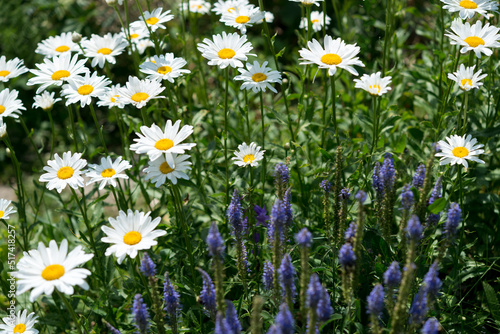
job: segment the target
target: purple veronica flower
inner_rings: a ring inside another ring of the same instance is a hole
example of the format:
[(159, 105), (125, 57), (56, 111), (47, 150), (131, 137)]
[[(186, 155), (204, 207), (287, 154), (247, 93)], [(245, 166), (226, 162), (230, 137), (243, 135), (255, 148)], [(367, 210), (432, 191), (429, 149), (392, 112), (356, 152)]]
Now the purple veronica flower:
[(237, 312), (234, 305), (231, 301), (227, 300), (226, 301), (226, 320), (228, 327), (230, 330), (230, 334), (240, 334), (242, 329), (240, 322), (238, 318)]
[(422, 226), (417, 215), (412, 215), (408, 221), (406, 229), (407, 235), (408, 240), (419, 241), (422, 237), (423, 228)]
[(217, 226), (215, 222), (213, 222), (210, 228), (206, 240), (208, 247), (210, 256), (222, 256), (223, 251), (224, 253), (225, 247), (224, 242), (218, 230)]
[(414, 323), (418, 324), (422, 323), (428, 311), (427, 297), (427, 293), (426, 289), (420, 288), (415, 296), (409, 311), (410, 319), (409, 318), (410, 323)]
[(275, 178), (275, 182), (282, 185), (285, 189), (286, 188), (289, 182), (289, 178), (290, 176), (288, 166), (283, 163), (279, 163), (275, 166), (275, 170), (273, 176)]
[(381, 284), (376, 284), (375, 286), (367, 298), (367, 313), (377, 318), (380, 317), (384, 307), (384, 290)]
[(135, 324), (140, 333), (141, 334), (147, 334), (149, 327), (149, 321), (150, 317), (146, 305), (143, 301), (141, 294), (136, 294), (133, 303), (132, 312)]
[(275, 324), (279, 329), (278, 333), (285, 334), (294, 334), (294, 322), (292, 314), (291, 314), (286, 303), (282, 303), (280, 307), (280, 310), (275, 319)]
[(438, 334), (439, 328), (439, 323), (437, 319), (435, 318), (429, 318), (425, 323), (422, 328), (421, 333), (424, 334)]
[(144, 253), (141, 263), (140, 268), (139, 268), (143, 275), (147, 277), (154, 277), (156, 274), (156, 268), (154, 263), (147, 253)]
[(456, 236), (458, 227), (460, 223), (462, 218), (461, 215), (461, 211), (460, 207), (458, 203), (454, 202), (450, 204), (450, 207), (448, 211), (448, 216), (446, 222), (444, 226), (444, 233), (447, 238), (451, 240), (452, 239)]
[(267, 215), (267, 211), (264, 205), (262, 208), (257, 205), (255, 205), (254, 208), (255, 213), (255, 217), (257, 222), (255, 225), (255, 226), (262, 225), (267, 227), (267, 221), (271, 220), (270, 219), (270, 216)]
[(384, 278), (384, 284), (389, 288), (394, 288), (398, 287), (401, 281), (402, 275), (400, 269), (399, 263), (396, 261), (394, 261), (385, 272), (383, 276)]
[(324, 180), (320, 183), (320, 187), (325, 194), (329, 194), (331, 192), (332, 188), (332, 184), (326, 180)]
[(434, 262), (429, 269), (429, 270), (426, 274), (423, 281), (424, 283), (425, 288), (428, 294), (433, 297), (437, 297), (442, 286), (442, 281), (439, 279), (438, 274), (438, 263)]
[(216, 314), (216, 294), (214, 285), (212, 280), (208, 273), (199, 268), (198, 267), (198, 271), (202, 274), (203, 282), (203, 287), (199, 299), (206, 309), (210, 314)]
[(348, 200), (350, 198), (351, 194), (348, 188), (345, 188), (341, 189), (341, 190), (339, 194), (339, 198), (343, 200)]
[(356, 233), (357, 229), (357, 225), (355, 222), (351, 222), (345, 233), (344, 238), (345, 238), (345, 242), (352, 243), (354, 242), (354, 240)]
[(268, 260), (267, 259), (264, 263), (263, 274), (263, 286), (265, 290), (271, 290), (273, 286), (274, 269), (272, 263)]
[(420, 164), (417, 168), (414, 176), (412, 182), (412, 186), (413, 186), (418, 189), (422, 188), (424, 183), (426, 170), (425, 165), (426, 164)]
[(167, 272), (165, 273), (164, 288), (164, 305), (165, 305), (164, 309), (167, 313), (171, 317), (177, 316), (177, 314), (180, 309), (180, 294), (175, 290), (173, 285), (171, 282)]
[(352, 245), (349, 243), (345, 243), (341, 248), (339, 252), (339, 261), (341, 265), (345, 268), (349, 267), (353, 267), (355, 265), (356, 257), (354, 253)]
[(302, 247), (309, 248), (311, 247), (312, 243), (312, 235), (307, 228), (303, 228), (300, 232), (295, 235), (295, 240), (298, 245)]
[(279, 274), (280, 284), (282, 288), (283, 295), (285, 295), (287, 290), (289, 290), (291, 295), (292, 299), (296, 296), (296, 288), (294, 283), (296, 272), (292, 264), (290, 254), (286, 253), (283, 258), (279, 270)]
[(403, 188), (403, 190), (401, 194), (401, 201), (403, 209), (404, 210), (408, 212), (410, 211), (412, 207), (415, 202), (414, 194), (411, 190), (411, 188), (410, 184), (406, 184)]
[(221, 312), (218, 312), (216, 316), (215, 327), (214, 334), (228, 334), (232, 333), (232, 332), (227, 323), (227, 321), (224, 317)]
[(232, 199), (230, 204), (227, 210), (227, 215), (232, 234), (237, 238), (240, 238), (244, 233), (246, 229), (243, 219), (243, 212), (241, 206), (238, 190), (236, 188), (233, 193)]
[(355, 195), (355, 199), (356, 199), (361, 203), (359, 204), (364, 204), (365, 200), (366, 202), (367, 196), (367, 195), (365, 191), (361, 190)]

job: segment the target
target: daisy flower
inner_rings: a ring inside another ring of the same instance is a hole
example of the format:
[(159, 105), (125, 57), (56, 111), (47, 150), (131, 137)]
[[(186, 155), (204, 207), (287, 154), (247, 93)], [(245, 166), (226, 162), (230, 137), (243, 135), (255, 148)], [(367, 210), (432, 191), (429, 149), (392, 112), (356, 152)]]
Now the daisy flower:
[(134, 43), (134, 44), (139, 54), (144, 54), (145, 50), (149, 47), (154, 47), (154, 43), (149, 39), (142, 39)]
[(43, 84), (37, 89), (36, 94), (40, 93), (50, 86), (53, 85), (61, 86), (64, 81), (68, 81), (69, 79), (73, 79), (77, 76), (89, 72), (88, 68), (84, 66), (86, 60), (78, 60), (78, 54), (72, 57), (70, 53), (67, 53), (60, 56), (53, 57), (52, 59), (45, 58), (43, 64), (36, 64), (38, 70), (29, 70), (36, 76), (28, 80), (27, 85)]
[(197, 144), (193, 143), (187, 143), (181, 144), (189, 135), (193, 133), (193, 126), (187, 125), (183, 126), (179, 132), (180, 122), (182, 121), (178, 120), (172, 125), (172, 120), (167, 120), (164, 132), (155, 123), (151, 127), (143, 126), (140, 129), (142, 133), (135, 133), (139, 138), (134, 139), (135, 143), (129, 148), (139, 154), (145, 153), (149, 156), (150, 160), (157, 160), (160, 156), (165, 155), (167, 163), (171, 166), (175, 166), (175, 161), (172, 154), (184, 154), (185, 150), (189, 150)]
[(468, 19), (472, 19), (476, 12), (481, 15), (485, 18), (488, 19), (487, 11), (497, 12), (498, 7), (498, 3), (496, 1), (486, 0), (440, 0), (445, 4), (442, 9), (447, 9), (450, 13), (459, 12), (460, 18), (464, 20)]
[(249, 165), (252, 167), (258, 166), (258, 162), (264, 158), (264, 154), (265, 150), (261, 150), (260, 146), (253, 142), (248, 145), (244, 142), (244, 143), (239, 145), (238, 148), (239, 151), (235, 151), (234, 153), (236, 157), (234, 157), (231, 159), (236, 161), (233, 163), (239, 166), (242, 167)]
[(3, 122), (3, 118), (0, 117), (0, 139), (4, 137), (6, 135), (7, 131), (7, 125)]
[(156, 9), (151, 12), (147, 11), (144, 11), (144, 19), (140, 16), (138, 21), (131, 23), (131, 27), (139, 28), (140, 27), (146, 28), (146, 30), (148, 26), (151, 30), (153, 32), (160, 28), (163, 29), (167, 28), (163, 24), (173, 19), (175, 17), (169, 13), (172, 11), (168, 10), (162, 14), (162, 7)]
[(148, 79), (140, 80), (136, 77), (129, 76), (129, 80), (126, 84), (126, 87), (123, 87), (118, 90), (118, 98), (121, 103), (129, 104), (133, 104), (136, 108), (141, 108), (146, 105), (149, 100), (160, 98), (166, 98), (163, 96), (158, 96), (165, 88), (161, 86), (160, 82), (156, 80), (150, 80)]
[(60, 194), (67, 184), (74, 189), (84, 186), (84, 180), (81, 176), (82, 172), (81, 170), (86, 166), (87, 162), (85, 159), (80, 159), (82, 154), (76, 152), (73, 156), (69, 150), (68, 152), (63, 153), (62, 160), (56, 152), (53, 160), (49, 160), (47, 163), (48, 165), (43, 168), (47, 173), (40, 176), (39, 181), (42, 182), (48, 182), (47, 187), (48, 190), (56, 189)]
[(295, 2), (299, 2), (303, 5), (305, 6), (312, 5), (318, 5), (319, 7), (320, 2), (324, 1), (322, 0), (291, 0), (289, 1)]
[(43, 55), (46, 57), (52, 57), (61, 55), (65, 53), (77, 52), (77, 53), (81, 52), (81, 51), (78, 45), (72, 41), (72, 32), (67, 32), (57, 36), (52, 36), (43, 41), (39, 43), (35, 52)]
[(218, 0), (218, 2), (214, 3), (212, 11), (216, 13), (217, 15), (221, 15), (224, 13), (234, 10), (240, 6), (248, 5), (248, 0), (228, 0), (226, 1), (222, 0)]
[(324, 49), (316, 39), (308, 42), (308, 49), (304, 48), (299, 51), (301, 57), (300, 60), (304, 60), (300, 65), (311, 64), (318, 64), (320, 69), (328, 69), (329, 77), (335, 74), (338, 68), (344, 69), (354, 75), (358, 75), (358, 72), (354, 69), (353, 65), (364, 67), (364, 64), (355, 56), (360, 52), (360, 48), (354, 44), (347, 44), (339, 38), (333, 40), (332, 36), (326, 35), (324, 42), (325, 46)]
[(10, 200), (4, 199), (0, 199), (0, 219), (5, 219), (3, 220), (9, 219), (9, 216), (17, 212), (13, 206), (11, 206), (12, 201)]
[(7, 88), (0, 92), (0, 119), (7, 117), (19, 118), (19, 115), (21, 115), (21, 110), (26, 110), (21, 101), (21, 100), (17, 99), (19, 91), (15, 90), (10, 90)]
[(439, 165), (444, 165), (449, 164), (453, 165), (458, 164), (462, 164), (467, 171), (468, 166), (467, 160), (475, 161), (479, 163), (486, 163), (475, 156), (484, 153), (483, 144), (476, 144), (478, 140), (469, 135), (460, 136), (456, 135), (451, 136), (446, 138), (446, 142), (442, 140), (438, 142), (441, 152), (435, 154), (436, 157), (441, 157)]
[(21, 333), (24, 334), (37, 334), (40, 332), (33, 327), (37, 321), (38, 316), (35, 316), (35, 313), (33, 312), (28, 315), (27, 313), (28, 311), (26, 309), (21, 312), (19, 309), (17, 316), (13, 317), (8, 316), (2, 319), (5, 324), (0, 324), (0, 333), (3, 334)]
[(203, 43), (198, 43), (198, 49), (204, 58), (209, 59), (208, 65), (216, 65), (223, 69), (230, 65), (234, 68), (239, 67), (243, 67), (243, 63), (241, 61), (246, 61), (248, 55), (256, 56), (253, 54), (248, 54), (252, 49), (252, 44), (248, 42), (246, 36), (240, 36), (236, 33), (226, 34), (226, 32), (222, 32), (222, 35), (213, 35), (213, 41), (206, 38), (204, 39)]
[(13, 277), (16, 277), (18, 286), (17, 295), (23, 294), (25, 292), (32, 289), (29, 299), (32, 303), (42, 294), (50, 296), (53, 292), (55, 287), (58, 291), (71, 296), (74, 292), (74, 286), (77, 285), (86, 290), (90, 289), (84, 279), (92, 273), (87, 269), (76, 267), (92, 259), (95, 254), (87, 254), (82, 250), (82, 246), (78, 246), (68, 254), (68, 242), (65, 238), (61, 243), (59, 249), (55, 240), (51, 240), (48, 248), (40, 241), (37, 248), (23, 253), (24, 255), (18, 263), (17, 266), (18, 271), (11, 273)]
[(150, 216), (151, 212), (144, 213), (137, 211), (133, 212), (130, 208), (126, 213), (120, 210), (117, 218), (109, 218), (110, 227), (106, 226), (100, 227), (106, 236), (101, 239), (101, 242), (114, 244), (106, 249), (105, 257), (115, 253), (118, 264), (122, 263), (127, 254), (132, 258), (136, 257), (139, 250), (145, 250), (149, 249), (153, 246), (158, 245), (155, 239), (166, 234), (165, 230), (153, 230), (157, 227), (161, 220), (159, 217), (152, 220)]
[(55, 97), (55, 93), (54, 92), (50, 93), (46, 91), (44, 91), (41, 95), (37, 95), (34, 97), (34, 101), (35, 101), (32, 106), (33, 108), (37, 107), (42, 109), (46, 111), (46, 110), (50, 110), (56, 102), (61, 101), (61, 98), (53, 98)]
[(489, 56), (494, 52), (489, 48), (496, 48), (500, 47), (498, 40), (500, 36), (498, 33), (500, 29), (492, 26), (487, 23), (482, 28), (482, 21), (477, 21), (472, 27), (469, 22), (463, 23), (461, 19), (457, 18), (452, 22), (451, 29), (446, 35), (452, 39), (451, 44), (454, 45), (458, 45), (462, 46), (460, 52), (465, 53), (471, 50), (475, 52), (477, 58), (481, 58), (481, 53), (483, 53), (487, 56)]
[(124, 108), (125, 104), (123, 101), (120, 101), (119, 96), (119, 91), (122, 87), (118, 84), (110, 87), (106, 87), (106, 88), (105, 92), (101, 95), (99, 97), (100, 100), (97, 103), (98, 106), (105, 106), (109, 108), (115, 107)]
[(85, 52), (85, 56), (92, 59), (91, 66), (94, 67), (98, 64), (100, 68), (103, 68), (106, 62), (113, 64), (117, 63), (116, 62), (115, 56), (120, 55), (126, 47), (127, 47), (128, 43), (122, 34), (113, 34), (109, 33), (101, 37), (97, 35), (93, 34), (90, 40), (82, 42), (82, 46)]
[(477, 89), (484, 84), (479, 81), (487, 76), (487, 74), (481, 74), (483, 70), (479, 69), (475, 74), (474, 71), (475, 65), (471, 67), (465, 67), (464, 64), (461, 64), (457, 72), (451, 73), (448, 74), (448, 78), (456, 82), (463, 91), (468, 91), (475, 87)]
[(117, 179), (121, 178), (126, 179), (130, 178), (122, 172), (133, 167), (128, 161), (122, 160), (122, 157), (118, 157), (114, 162), (110, 156), (106, 157), (101, 157), (101, 164), (89, 164), (89, 168), (86, 172), (86, 177), (91, 178), (86, 184), (89, 185), (96, 182), (100, 182), (99, 189), (100, 190), (104, 189), (105, 186), (109, 184), (114, 187), (117, 187)]
[[(317, 32), (322, 30), (324, 22), (326, 21), (326, 25), (329, 25), (331, 21), (330, 17), (326, 15), (326, 18), (323, 12), (316, 11), (312, 11), (311, 14), (311, 24), (313, 31)], [(308, 25), (306, 16), (305, 18), (304, 16), (301, 20), (299, 28), (303, 29), (308, 30)]]
[(370, 94), (374, 96), (381, 96), (391, 90), (391, 87), (387, 86), (391, 83), (392, 76), (381, 77), (381, 72), (378, 72), (370, 75), (365, 74), (359, 79), (354, 79), (355, 84), (355, 88), (360, 88), (366, 91)]
[(16, 58), (6, 61), (6, 56), (0, 56), (0, 82), (6, 82), (13, 78), (17, 77), (22, 74), (29, 71), (24, 65), (24, 61), (16, 57)]
[[(150, 36), (149, 32), (145, 27), (141, 26), (137, 27), (131, 26), (129, 25), (130, 34), (130, 38), (131, 42), (136, 43), (141, 40), (144, 39), (148, 39)], [(122, 28), (121, 32), (123, 37), (126, 39), (128, 34), (127, 30)]]
[(186, 160), (191, 157), (188, 155), (182, 155), (172, 154), (172, 158), (174, 162), (171, 166), (163, 155), (157, 159), (148, 161), (148, 167), (142, 171), (146, 173), (145, 180), (151, 179), (151, 182), (154, 183), (157, 188), (164, 184), (167, 178), (174, 184), (177, 184), (177, 179), (184, 179), (189, 180), (188, 176), (184, 171), (192, 169), (189, 167), (192, 163)]
[(271, 68), (267, 67), (268, 62), (266, 60), (261, 66), (258, 61), (254, 61), (254, 64), (246, 63), (247, 69), (242, 68), (238, 68), (238, 72), (242, 73), (234, 78), (236, 80), (242, 80), (244, 81), (241, 87), (243, 89), (251, 90), (256, 93), (260, 91), (264, 91), (268, 88), (275, 93), (277, 93), (277, 90), (271, 86), (271, 83), (277, 83), (281, 84), (281, 74), (277, 71), (273, 71)]
[(92, 97), (98, 97), (103, 95), (106, 90), (106, 86), (110, 84), (110, 82), (106, 77), (102, 76), (98, 76), (97, 71), (92, 74), (86, 73), (85, 77), (76, 77), (67, 84), (64, 85), (62, 90), (61, 95), (66, 97), (66, 106), (76, 103), (80, 102), (82, 108), (92, 102)]
[(167, 80), (172, 83), (174, 83), (174, 78), (180, 77), (184, 74), (190, 73), (191, 71), (186, 69), (182, 69), (187, 63), (183, 58), (179, 57), (176, 58), (173, 53), (166, 53), (168, 54), (153, 57), (148, 61), (140, 65), (140, 71), (148, 75), (147, 79)]
[[(206, 14), (210, 12), (211, 5), (209, 2), (202, 0), (190, 0), (189, 3), (189, 11), (195, 13), (202, 14)], [(184, 11), (188, 11), (188, 3), (186, 2), (182, 2), (181, 6), (181, 10)]]
[(259, 22), (264, 18), (265, 14), (259, 8), (252, 5), (241, 5), (233, 10), (223, 12), (220, 21), (224, 23), (228, 26), (240, 29), (241, 33), (245, 34), (247, 30), (247, 27), (251, 27), (255, 23)]

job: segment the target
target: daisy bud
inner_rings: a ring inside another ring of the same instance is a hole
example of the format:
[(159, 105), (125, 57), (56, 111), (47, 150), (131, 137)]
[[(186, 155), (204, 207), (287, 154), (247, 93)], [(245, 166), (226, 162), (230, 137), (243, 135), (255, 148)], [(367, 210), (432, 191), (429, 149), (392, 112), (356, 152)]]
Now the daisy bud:
[(80, 43), (80, 42), (82, 39), (82, 35), (76, 32), (73, 32), (71, 38), (72, 38), (72, 42), (75, 43)]
[(116, 0), (105, 0), (108, 5), (110, 6), (114, 6), (116, 5), (118, 1)]
[(2, 121), (4, 120), (0, 118), (0, 139), (3, 138), (6, 134), (7, 129), (7, 125)]

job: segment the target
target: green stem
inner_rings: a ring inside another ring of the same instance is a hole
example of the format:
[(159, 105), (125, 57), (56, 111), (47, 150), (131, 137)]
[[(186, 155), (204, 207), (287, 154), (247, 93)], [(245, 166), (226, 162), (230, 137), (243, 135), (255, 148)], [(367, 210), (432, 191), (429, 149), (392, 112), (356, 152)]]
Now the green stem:
[(91, 114), (98, 132), (100, 139), (106, 154), (108, 155), (108, 150), (103, 136), (102, 129), (99, 125), (95, 111), (93, 106), (93, 102), (88, 105), (90, 106)]
[(335, 132), (335, 139), (336, 137), (337, 146), (340, 146), (340, 141), (338, 131), (337, 121), (336, 112), (336, 95), (335, 78), (334, 76), (330, 76), (331, 93), (332, 105), (332, 114)]
[(52, 139), (50, 154), (50, 158), (54, 157), (53, 156), (53, 152), (55, 147), (55, 138), (56, 134), (55, 131), (55, 127), (53, 119), (52, 114), (51, 115), (52, 110), (48, 110), (47, 113), (50, 121), (51, 127), (51, 141)]
[(372, 98), (372, 102), (373, 122), (373, 138), (372, 145), (370, 153), (370, 157), (372, 156), (374, 151), (376, 151), (376, 149), (378, 138), (378, 128), (379, 118), (377, 104), (376, 98), (374, 95)]
[(74, 143), (75, 152), (79, 152), (77, 137), (76, 129), (74, 123), (74, 119), (71, 105), (68, 105), (68, 114), (70, 119), (70, 123), (73, 135), (73, 139)]
[(225, 159), (226, 193), (226, 208), (229, 204), (229, 175), (228, 152), (228, 147), (227, 143), (228, 131), (228, 106), (229, 84), (229, 66), (225, 70), (225, 86), (224, 111), (224, 153)]
[(78, 318), (73, 308), (63, 293), (62, 293), (56, 288), (55, 290), (58, 295), (61, 299), (65, 305), (67, 309), (70, 313), (76, 325), (76, 327), (79, 333), (82, 334), (83, 334)]
[(29, 138), (30, 142), (33, 147), (35, 151), (39, 161), (40, 161), (41, 165), (44, 165), (44, 162), (35, 143), (34, 142), (32, 137), (32, 133), (29, 131), (23, 118), (24, 117), (19, 117), (21, 124), (23, 128), (26, 133), (27, 137)]
[[(265, 150), (265, 117), (264, 110), (263, 95), (261, 90), (259, 93), (260, 102), (261, 118), (261, 133), (262, 149)], [(262, 173), (262, 196), (261, 205), (263, 205), (264, 201), (265, 191), (266, 169), (266, 157), (264, 154), (264, 156), (261, 173)]]

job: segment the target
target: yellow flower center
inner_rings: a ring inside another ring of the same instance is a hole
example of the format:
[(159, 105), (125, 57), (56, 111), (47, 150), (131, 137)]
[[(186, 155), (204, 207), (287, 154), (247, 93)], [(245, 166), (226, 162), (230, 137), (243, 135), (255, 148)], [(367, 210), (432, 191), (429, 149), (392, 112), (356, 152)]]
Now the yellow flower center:
[(116, 174), (115, 170), (111, 168), (107, 168), (109, 169), (106, 169), (101, 172), (101, 176), (107, 178), (109, 178)]
[(464, 88), (466, 84), (469, 84), (471, 88), (473, 85), (472, 80), (470, 79), (463, 79), (461, 80), (461, 84)]
[(223, 48), (218, 52), (218, 56), (223, 59), (229, 59), (234, 57), (236, 52), (231, 49), (227, 48)]
[(26, 326), (23, 324), (18, 324), (14, 327), (13, 332), (14, 334), (17, 333), (24, 333), (26, 329)]
[(483, 39), (479, 37), (471, 36), (473, 37), (468, 37), (464, 40), (470, 47), (474, 48), (480, 45), (485, 45), (485, 43)]
[(236, 8), (232, 7), (228, 9), (228, 11), (230, 14), (232, 10), (233, 12), (235, 9)]
[(465, 147), (457, 147), (452, 150), (452, 153), (455, 157), (462, 158), (466, 156), (468, 156), (469, 152)]
[(169, 139), (166, 138), (158, 140), (155, 144), (155, 148), (159, 150), (167, 150), (173, 147), (174, 145), (173, 141)]
[(113, 104), (116, 100), (115, 98), (120, 96), (119, 95), (115, 95), (110, 98), (110, 99)]
[(43, 270), (41, 275), (45, 280), (50, 281), (58, 279), (64, 275), (65, 271), (64, 267), (61, 265), (57, 264), (53, 264), (48, 266)]
[(131, 34), (130, 37), (132, 39), (138, 38), (139, 36), (139, 34), (133, 33), (135, 34)]
[(475, 2), (468, 0), (464, 0), (460, 1), (459, 5), (464, 8), (469, 9), (475, 9), (477, 8), (477, 4)]
[(63, 53), (61, 52), (65, 52), (69, 50), (71, 48), (65, 45), (63, 45), (58, 47), (55, 50), (55, 51)]
[(250, 19), (248, 16), (238, 16), (235, 20), (236, 23), (243, 24), (247, 23)]
[(202, 7), (201, 5), (192, 5), (192, 8), (200, 10)]
[(148, 18), (146, 21), (147, 24), (152, 25), (156, 24), (159, 20), (159, 19), (155, 17), (150, 17), (152, 18)]
[(59, 170), (57, 173), (57, 177), (64, 180), (72, 177), (74, 173), (74, 169), (66, 166), (59, 169)]
[(329, 65), (337, 65), (341, 63), (342, 61), (341, 57), (336, 54), (330, 53), (331, 54), (326, 54), (321, 57), (321, 61), (326, 64)]
[(134, 245), (138, 243), (142, 240), (142, 237), (140, 233), (136, 231), (132, 231), (127, 233), (126, 233), (123, 238), (124, 243), (128, 245)]
[(0, 220), (4, 215), (4, 211), (0, 210)]
[(368, 87), (372, 90), (377, 89), (377, 91), (378, 89), (377, 94), (380, 93), (381, 89), (382, 88), (378, 85), (371, 85)]
[(171, 72), (172, 70), (173, 69), (169, 66), (162, 66), (157, 69), (157, 73), (162, 74), (166, 74)]
[(267, 79), (267, 76), (265, 74), (261, 73), (256, 73), (252, 75), (252, 80), (255, 82), (259, 82), (263, 81)]
[(88, 95), (93, 92), (94, 89), (93, 86), (89, 85), (83, 85), (78, 88), (78, 93), (81, 95)]
[(172, 173), (170, 172), (174, 171), (174, 169), (170, 167), (168, 163), (166, 161), (164, 162), (160, 165), (160, 172), (164, 174)]
[(310, 21), (313, 23), (319, 23), (319, 20), (318, 19), (314, 19)]
[(11, 73), (12, 72), (6, 71), (8, 70), (4, 70), (0, 71), (0, 77), (5, 77)]
[(104, 55), (108, 55), (113, 51), (109, 48), (102, 48), (98, 50), (97, 53), (99, 53)]
[(0, 105), (0, 115), (7, 109), (2, 105)]
[(52, 80), (59, 80), (63, 78), (68, 77), (70, 76), (70, 72), (66, 70), (59, 70), (55, 72), (51, 75)]
[(255, 156), (252, 154), (248, 154), (243, 157), (244, 164), (245, 163), (251, 163), (255, 160)]
[(140, 102), (145, 100), (150, 97), (149, 96), (149, 95), (143, 92), (138, 92), (140, 93), (135, 93), (135, 94), (131, 96), (131, 99), (136, 102)]

